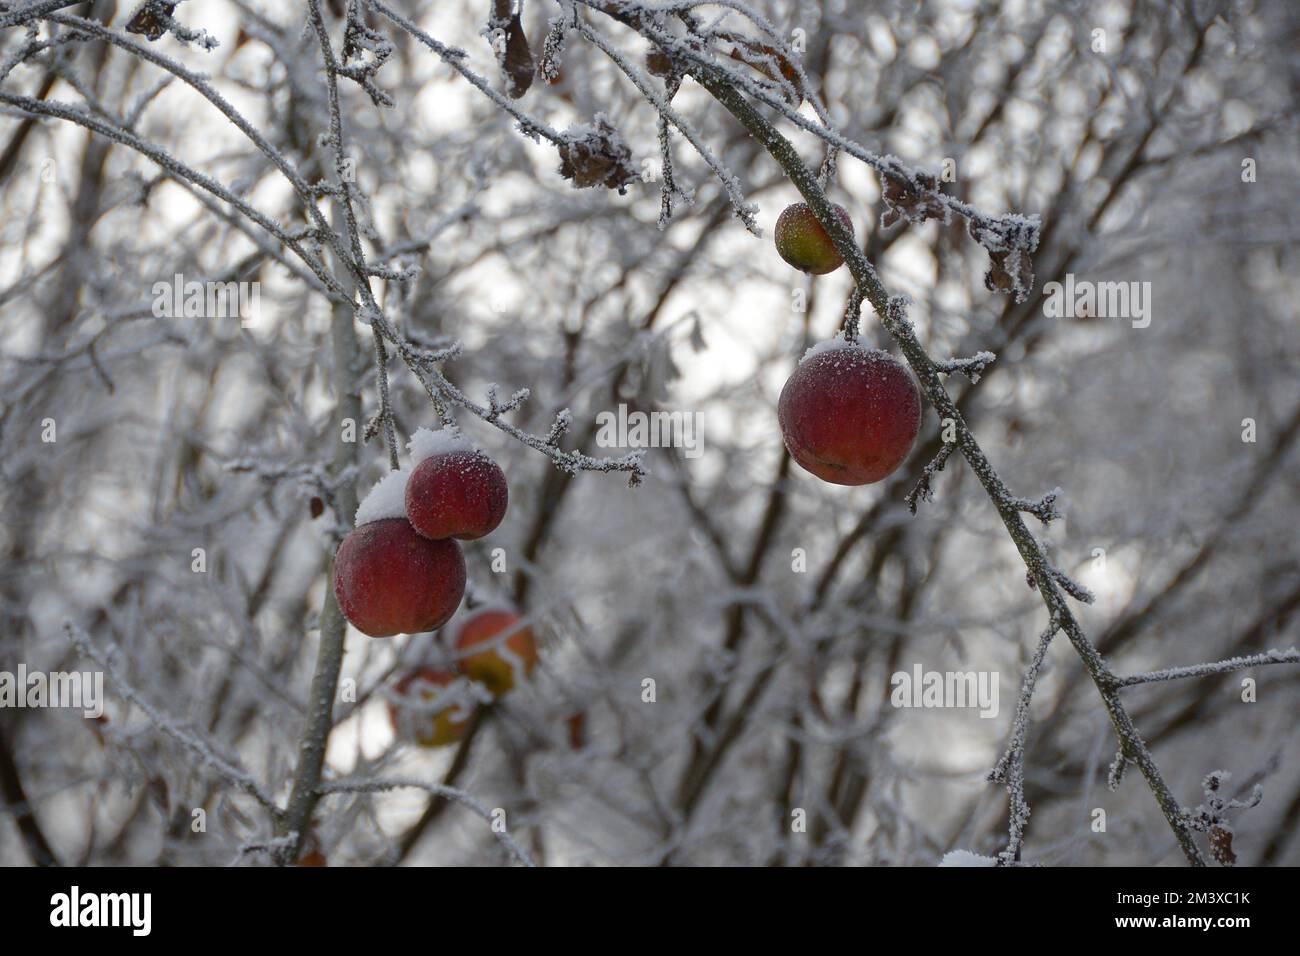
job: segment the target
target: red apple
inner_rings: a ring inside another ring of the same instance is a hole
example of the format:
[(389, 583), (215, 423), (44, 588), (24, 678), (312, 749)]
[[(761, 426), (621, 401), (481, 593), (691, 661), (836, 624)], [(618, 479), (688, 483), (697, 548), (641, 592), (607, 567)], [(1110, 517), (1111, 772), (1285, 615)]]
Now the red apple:
[(429, 456), (417, 465), (406, 484), (405, 495), (406, 514), (413, 527), (423, 536), (433, 539), (455, 538), (471, 541), (488, 534), (502, 521), (508, 505), (508, 486), (502, 469), (488, 456), (477, 450), (458, 450)]
[(446, 694), (445, 707), (438, 707), (439, 700), (456, 678), (453, 674), (428, 667), (423, 667), (408, 673), (393, 686), (397, 699), (389, 702), (389, 714), (395, 731), (399, 736), (412, 739), (426, 747), (439, 747), (459, 740), (469, 725), (472, 715), (472, 704), (454, 694)]
[(405, 518), (387, 518), (360, 525), (345, 538), (334, 560), (334, 590), (340, 607), (347, 620), (366, 635), (379, 637), (433, 630), (445, 623), (455, 612), (464, 596), (467, 569), (460, 548), (454, 541), (434, 541), (417, 534)]
[[(484, 609), (468, 616), (458, 629), (455, 639), (455, 648), (464, 656), (461, 661), (461, 672), (486, 686), (493, 694), (500, 695), (514, 688), (521, 669), (524, 676), (530, 675), (536, 666), (538, 655), (536, 642), (531, 630), (516, 613), (502, 609)], [(467, 654), (471, 649), (482, 644), (491, 644), (482, 650)]]
[[(787, 207), (778, 218), (775, 229), (774, 238), (777, 251), (787, 263), (807, 273), (821, 275), (834, 271), (843, 263), (843, 259), (829, 235), (807, 203), (797, 203)], [(853, 234), (853, 223), (847, 211), (837, 204), (832, 204), (836, 213), (849, 232)]]
[(787, 449), (801, 467), (827, 482), (844, 485), (859, 485), (877, 482), (894, 472), (908, 456), (919, 430), (921, 411), (920, 393), (907, 367), (885, 352), (849, 344), (838, 338), (826, 346), (810, 350), (783, 388), (778, 403), (778, 418)]

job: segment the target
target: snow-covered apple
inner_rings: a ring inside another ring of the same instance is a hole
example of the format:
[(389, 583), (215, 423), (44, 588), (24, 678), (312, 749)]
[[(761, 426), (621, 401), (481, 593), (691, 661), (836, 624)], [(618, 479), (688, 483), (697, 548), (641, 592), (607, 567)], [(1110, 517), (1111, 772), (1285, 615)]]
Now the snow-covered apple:
[(505, 514), (508, 502), (508, 485), (502, 469), (487, 455), (465, 444), (446, 442), (439, 450), (420, 461), (414, 468), (405, 486), (405, 509), (412, 526), (423, 536), (433, 539), (453, 538), (472, 540), (486, 535), (498, 526)]
[(908, 456), (919, 430), (921, 411), (920, 391), (907, 367), (884, 351), (869, 349), (838, 338), (809, 350), (782, 390), (778, 404), (778, 419), (787, 449), (801, 467), (825, 481), (843, 485), (859, 485), (877, 482), (894, 472)]
[[(534, 671), (538, 657), (537, 645), (532, 631), (518, 614), (502, 608), (484, 608), (467, 616), (456, 630), (454, 644), (458, 653), (462, 655), (461, 670), (496, 695), (507, 693), (516, 685), (521, 672), (525, 677)], [(474, 651), (481, 645), (486, 645), (480, 650)]]
[(440, 627), (454, 614), (464, 595), (466, 584), (466, 565), (458, 544), (449, 540), (434, 540), (418, 535), (406, 518), (385, 518), (360, 525), (345, 538), (334, 560), (334, 591), (343, 614), (357, 629), (372, 637), (428, 631)]
[[(778, 252), (787, 263), (804, 272), (816, 275), (828, 274), (838, 268), (843, 263), (843, 259), (826, 230), (806, 203), (797, 203), (787, 207), (778, 218), (774, 234), (774, 240)], [(853, 223), (847, 211), (836, 203), (833, 208), (847, 230), (853, 234)]]

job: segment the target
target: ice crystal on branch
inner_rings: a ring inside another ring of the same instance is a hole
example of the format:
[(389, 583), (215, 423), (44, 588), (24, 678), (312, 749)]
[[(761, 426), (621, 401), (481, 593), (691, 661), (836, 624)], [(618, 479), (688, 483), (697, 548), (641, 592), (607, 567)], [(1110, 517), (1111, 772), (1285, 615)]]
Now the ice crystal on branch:
[(982, 351), (971, 357), (963, 359), (956, 359), (936, 363), (936, 369), (945, 374), (960, 373), (968, 378), (972, 384), (977, 384), (988, 365), (995, 361), (996, 357), (992, 352)]
[(365, 90), (375, 105), (392, 108), (395, 104), (392, 96), (375, 85), (373, 78), (394, 52), (393, 44), (385, 35), (368, 26), (356, 0), (349, 0), (343, 45), (341, 52), (344, 65), (338, 67), (338, 74), (353, 80)]
[(547, 83), (556, 83), (561, 77), (561, 57), (564, 51), (569, 20), (569, 16), (561, 15), (552, 19), (549, 24), (549, 29), (543, 43), (542, 51), (538, 66), (538, 72)]
[(905, 500), (911, 513), (916, 514), (920, 501), (933, 501), (932, 482), (936, 474), (942, 471), (948, 459), (957, 448), (956, 443), (944, 443), (937, 454), (925, 467), (921, 476), (912, 490), (906, 495)]

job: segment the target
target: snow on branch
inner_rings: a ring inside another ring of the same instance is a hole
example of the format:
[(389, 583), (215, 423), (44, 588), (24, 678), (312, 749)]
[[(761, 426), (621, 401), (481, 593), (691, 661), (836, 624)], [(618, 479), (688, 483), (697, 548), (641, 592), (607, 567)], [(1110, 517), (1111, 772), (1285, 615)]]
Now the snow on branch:
[(1157, 682), (1222, 674), (1272, 664), (1300, 664), (1300, 650), (1290, 648), (1284, 651), (1270, 650), (1259, 654), (1236, 657), (1219, 661), (1147, 672), (1116, 678), (1114, 683), (1117, 688)]
[(0, 14), (0, 29), (23, 24), (63, 8), (70, 7), (82, 2), (82, 0), (38, 0), (19, 9)]
[(367, 26), (358, 0), (348, 0), (344, 38), (341, 54), (343, 62), (337, 69), (337, 74), (352, 80), (362, 87), (376, 106), (392, 107), (396, 104), (391, 95), (374, 84), (374, 77), (394, 52), (394, 45), (385, 35)]
[(943, 374), (950, 374), (959, 373), (967, 377), (973, 384), (977, 384), (986, 367), (996, 360), (996, 355), (988, 351), (981, 351), (972, 357), (963, 359), (954, 359), (943, 362), (936, 362), (936, 369)]
[[(1044, 559), (1044, 564), (1049, 575), (1069, 596), (1084, 604), (1093, 604), (1096, 596), (1087, 588), (1074, 580), (1062, 570)], [(1038, 589), (1038, 583), (1031, 570), (1026, 573), (1027, 582), (1031, 588)]]
[[(938, 372), (907, 318), (903, 299), (888, 294), (878, 274), (833, 211), (824, 191), (791, 144), (737, 89), (754, 89), (744, 80), (693, 53), (691, 58), (705, 67), (695, 74), (705, 88), (747, 128), (789, 176), (841, 252), (856, 284), (862, 288), (917, 377), (920, 386), (941, 420), (950, 419), (958, 432), (956, 443), (994, 505), (1025, 563), (1030, 584), (1039, 590), (1051, 616), (1070, 640), (1098, 690), (1123, 751), (1138, 766), (1187, 861), (1194, 866), (1205, 862), (1177, 801), (1112, 685), (1113, 675), (1070, 611), (1061, 590), (1081, 600), (1091, 600), (1090, 594), (1049, 563), (1043, 548), (1024, 525), (1020, 510), (940, 380)], [(679, 39), (664, 35), (662, 42), (677, 51), (683, 47)], [(1026, 221), (1026, 228), (1036, 244), (1037, 226)], [(599, 9), (594, 0), (577, 0)], [(782, 106), (753, 93), (778, 109)]]
[(1126, 773), (1129, 763), (1128, 759), (1124, 752), (1119, 750), (1107, 771), (1107, 787), (1112, 792), (1117, 791)]
[(551, 19), (548, 24), (548, 31), (543, 43), (542, 51), (538, 66), (538, 72), (542, 78), (548, 82), (555, 82), (561, 77), (561, 58), (565, 50), (566, 34), (573, 26), (576, 14), (569, 0), (559, 0), (563, 13)]

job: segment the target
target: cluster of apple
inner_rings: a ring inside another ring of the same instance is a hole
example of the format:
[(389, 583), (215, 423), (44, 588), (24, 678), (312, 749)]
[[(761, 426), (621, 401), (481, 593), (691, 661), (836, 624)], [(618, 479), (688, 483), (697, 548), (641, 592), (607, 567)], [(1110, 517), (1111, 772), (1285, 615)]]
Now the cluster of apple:
[[(878, 482), (893, 473), (906, 459), (919, 432), (921, 412), (920, 391), (906, 366), (884, 351), (866, 348), (841, 337), (810, 348), (783, 388), (778, 403), (778, 417), (785, 444), (793, 459), (805, 470), (827, 482), (844, 485), (860, 485)], [(809, 274), (824, 275), (837, 270), (844, 260), (808, 204), (800, 203), (785, 208), (775, 225), (776, 250), (787, 263)], [(834, 212), (852, 235), (853, 223), (845, 208), (834, 204)]]
[[(434, 631), (450, 621), (464, 598), (467, 580), (465, 560), (457, 541), (482, 538), (500, 525), (508, 506), (508, 485), (503, 471), (489, 456), (471, 446), (453, 426), (435, 432), (419, 428), (409, 443), (412, 467), (393, 471), (377, 484), (357, 510), (356, 527), (344, 540), (335, 557), (333, 587), (344, 617), (363, 633), (374, 638)], [(496, 696), (512, 690), (519, 674), (530, 675), (537, 662), (537, 645), (531, 630), (513, 610), (482, 608), (463, 616), (450, 640), (460, 661), (455, 671), (422, 666), (409, 671), (395, 685), (397, 703), (390, 704), (390, 715), (398, 732), (426, 746), (439, 746), (459, 739), (468, 725), (477, 698), (458, 677), (479, 683)]]
[(484, 608), (467, 615), (451, 636), (451, 644), (459, 657), (459, 673), (423, 665), (408, 672), (394, 685), (394, 698), (389, 704), (390, 718), (397, 734), (430, 748), (452, 744), (462, 737), (470, 724), (478, 697), (457, 678), (463, 676), (483, 685), (497, 697), (513, 689), (520, 671), (525, 677), (531, 674), (538, 660), (537, 644), (531, 630), (520, 616), (505, 608)]
[[(396, 471), (384, 479), (358, 511), (357, 526), (342, 543), (335, 560), (334, 587), (340, 608), (353, 625), (371, 637), (436, 630), (450, 620), (464, 597), (467, 567), (456, 540), (474, 540), (491, 532), (504, 517), (509, 496), (505, 475), (492, 459), (465, 443), (455, 428), (434, 433), (421, 429), (409, 445), (417, 461), (410, 472)], [(844, 485), (873, 484), (893, 473), (908, 456), (920, 428), (920, 393), (907, 367), (884, 351), (866, 348), (841, 336), (809, 349), (780, 393), (778, 417), (786, 447), (799, 466), (827, 482)], [(536, 640), (517, 613), (502, 609), (483, 609), (464, 618), (451, 642), (460, 658), (459, 673), (499, 696), (514, 687), (518, 673), (530, 674), (537, 661)], [(389, 706), (395, 729), (425, 746), (436, 747), (461, 739), (473, 715), (474, 699), (455, 692), (463, 683), (453, 671), (421, 666), (407, 673), (394, 687), (399, 699)], [(843, 258), (807, 203), (784, 209), (775, 228), (776, 249), (785, 261), (808, 274), (826, 275), (843, 265)], [(854, 224), (844, 207), (833, 208), (850, 234)]]
[(408, 446), (419, 459), (411, 471), (395, 470), (381, 481), (357, 510), (357, 527), (345, 538), (335, 557), (334, 588), (342, 614), (360, 631), (372, 637), (431, 631), (446, 623), (460, 605), (466, 587), (466, 565), (457, 540), (474, 540), (489, 533), (498, 526), (507, 509), (508, 487), (503, 471), (490, 457), (469, 445), (453, 427), (435, 433), (421, 428)]

